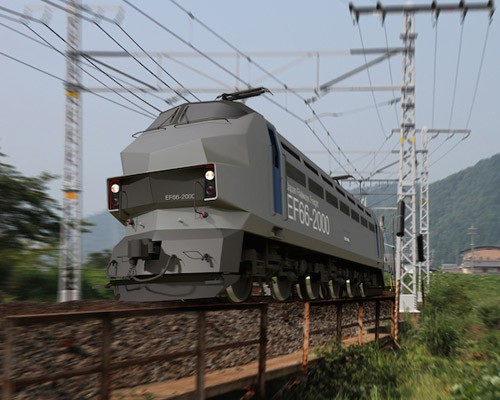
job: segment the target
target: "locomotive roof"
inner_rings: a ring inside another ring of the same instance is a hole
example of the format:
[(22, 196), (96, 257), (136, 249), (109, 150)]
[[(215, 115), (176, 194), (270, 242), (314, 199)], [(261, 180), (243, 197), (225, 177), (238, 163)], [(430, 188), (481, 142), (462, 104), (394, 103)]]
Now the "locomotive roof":
[(146, 130), (147, 131), (158, 129), (166, 126), (218, 119), (234, 119), (256, 112), (242, 103), (222, 100), (216, 101), (186, 103), (163, 112), (156, 119)]

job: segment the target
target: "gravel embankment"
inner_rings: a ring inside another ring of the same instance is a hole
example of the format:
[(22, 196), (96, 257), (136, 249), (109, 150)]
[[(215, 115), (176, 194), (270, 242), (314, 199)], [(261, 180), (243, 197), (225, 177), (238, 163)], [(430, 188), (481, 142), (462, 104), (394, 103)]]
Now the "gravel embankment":
[[(98, 321), (86, 321), (71, 324), (39, 325), (15, 328), (14, 336), (14, 378), (96, 366), (100, 363), (101, 333), (102, 322)], [(194, 313), (113, 320), (112, 361), (116, 362), (146, 356), (195, 348), (197, 336), (197, 317)], [(268, 358), (299, 351), (302, 346), (302, 331), (303, 305), (299, 303), (270, 304), (268, 314)], [(256, 309), (208, 312), (206, 318), (207, 346), (259, 338), (259, 324), (260, 312)], [(168, 362), (158, 362), (143, 366), (135, 366), (113, 372), (111, 385), (112, 389), (179, 378), (194, 374), (196, 370), (196, 357), (189, 357)], [(93, 399), (98, 397), (100, 378), (97, 374), (26, 387), (17, 391), (14, 399)], [(82, 301), (59, 304), (17, 303), (0, 305), (0, 342), (5, 343), (3, 318), (7, 315), (81, 311), (98, 311), (111, 308), (120, 309), (143, 307), (141, 303), (123, 303), (107, 301)], [(246, 364), (258, 359), (258, 345), (240, 348), (210, 353), (206, 355), (207, 371)], [(311, 335), (311, 347), (333, 339), (336, 326), (336, 310), (334, 306), (311, 308), (310, 331), (327, 328), (332, 334)], [(357, 321), (357, 304), (344, 305), (343, 326)], [(366, 303), (363, 312), (365, 321), (374, 317), (374, 303)], [(390, 316), (390, 302), (382, 302), (381, 316)], [(353, 329), (343, 331), (345, 337), (356, 333)], [(1, 346), (0, 355), (3, 361), (4, 345)]]

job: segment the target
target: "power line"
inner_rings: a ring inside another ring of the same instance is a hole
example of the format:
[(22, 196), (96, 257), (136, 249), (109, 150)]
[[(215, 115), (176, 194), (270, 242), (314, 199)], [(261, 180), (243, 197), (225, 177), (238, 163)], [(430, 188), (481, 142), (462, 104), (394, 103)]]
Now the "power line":
[[(391, 86), (393, 86), (393, 77), (392, 72), (391, 61), (388, 57), (388, 65), (390, 78)], [(387, 52), (389, 52), (388, 39), (387, 35), (386, 24), (384, 23), (383, 25)], [(398, 127), (399, 125), (399, 120), (398, 109), (395, 103), (394, 105), (395, 115), (397, 123)], [(395, 95), (394, 89), (392, 92), (394, 97)]]
[[(376, 111), (381, 130), (384, 137), (387, 138), (387, 135), (385, 134), (385, 130), (380, 114), (375, 97), (375, 95), (373, 90), (372, 88), (371, 93), (373, 101), (376, 106)], [(360, 24), (357, 24), (361, 43), (363, 51), (363, 56), (366, 64), (368, 63), (367, 60), (364, 43), (360, 26)], [(369, 68), (366, 69), (370, 87), (374, 87), (373, 86), (371, 78), (371, 75), (369, 71)]]
[(64, 83), (68, 82), (64, 79), (60, 77), (41, 69), (21, 60), (7, 54), (0, 51), (0, 55), (19, 63), (30, 68), (50, 77), (51, 77)]
[(472, 99), (471, 106), (466, 124), (466, 129), (468, 129), (469, 124), (471, 117), (476, 97), (480, 79), (486, 49), (488, 40), (491, 23), (491, 18), (490, 20), (487, 29), (481, 57), (478, 74), (475, 87), (474, 92)]
[(452, 128), (451, 127), (455, 101), (458, 78), (460, 62), (461, 55), (462, 45), (463, 34), (465, 21), (463, 20), (462, 19), (460, 36), (459, 43), (459, 47), (457, 60), (457, 64), (455, 77), (454, 88), (453, 92), (451, 108), (449, 122), (448, 129)]
[[(38, 44), (48, 48), (65, 57), (67, 56), (64, 53), (56, 48), (51, 44), (46, 44), (49, 42), (45, 40), (47, 39), (41, 38), (45, 41), (38, 40), (6, 24), (0, 22), (0, 25)], [(85, 88), (85, 91), (104, 99), (112, 102), (117, 105), (125, 107), (130, 110), (137, 112), (137, 111), (130, 108), (119, 103), (109, 99), (94, 92), (87, 88)], [(83, 72), (84, 72), (110, 90), (111, 90), (116, 94), (120, 96), (120, 94), (113, 90), (108, 86), (84, 69), (85, 68), (80, 67)], [(5, 15), (0, 14), (0, 18), (4, 18), (13, 21), (13, 22), (23, 24), (27, 28), (31, 30), (29, 26), (20, 21), (9, 17)], [(160, 100), (164, 101), (166, 100), (157, 95), (153, 93), (147, 93), (150, 95)], [(94, 66), (85, 62), (81, 63), (86, 66), (97, 70)], [(140, 112), (137, 113), (150, 117), (155, 115), (153, 114), (147, 115)], [(32, 31), (36, 36), (41, 37), (37, 32)], [(125, 74), (130, 78), (136, 80), (135, 78)], [(140, 90), (139, 86), (133, 88)], [(101, 62), (94, 59), (91, 57), (95, 62)], [(124, 74), (123, 72), (115, 69), (118, 72)], [(114, 78), (120, 80), (115, 75)], [(109, 68), (113, 68), (113, 67), (106, 65)], [(122, 83), (127, 81), (121, 80)]]
[[(119, 93), (110, 88), (97, 78), (80, 66), (81, 70), (112, 91), (116, 94), (140, 109), (147, 113), (146, 114), (101, 95), (89, 89), (84, 88), (85, 91), (95, 96), (119, 106), (149, 118), (155, 118), (156, 116), (145, 109), (132, 102), (128, 99)], [(63, 52), (59, 50), (44, 38), (25, 23), (8, 17), (6, 18), (18, 23), (22, 24), (42, 40), (42, 42), (29, 36), (13, 28), (12, 30), (38, 43), (55, 51), (64, 57), (68, 57)], [(67, 84), (65, 80), (46, 71), (40, 69), (30, 64), (26, 63), (11, 56), (4, 54), (7, 57), (29, 67), (63, 82)], [(5, 16), (0, 14), (0, 17), (7, 17)], [(1, 24), (7, 27), (7, 25)]]
[(431, 128), (434, 128), (434, 124), (435, 102), (436, 82), (437, 60), (437, 49), (438, 27), (438, 19), (436, 19), (435, 24), (435, 28), (434, 49), (434, 56), (433, 77), (433, 84), (432, 105), (432, 113), (431, 124)]
[[(62, 36), (43, 21), (39, 19), (26, 15), (22, 14), (10, 9), (0, 6), (0, 10), (7, 12), (40, 24), (44, 26), (67, 45), (71, 47), (74, 52), (78, 51), (74, 47), (70, 46), (68, 42)], [(132, 95), (140, 100), (149, 106), (153, 108), (158, 112), (162, 112), (160, 110), (139, 96), (128, 89), (118, 81), (99, 67), (91, 60), (88, 58), (85, 59), (91, 64), (98, 70), (109, 78), (114, 82)], [(124, 96), (115, 91), (114, 92), (118, 95), (135, 106), (141, 109), (146, 112), (152, 116), (154, 116), (154, 114), (132, 102)], [(21, 22), (43, 40), (50, 46), (52, 46), (49, 42), (39, 35), (34, 31), (25, 23)], [(109, 88), (108, 86), (103, 84), (101, 81), (94, 77), (92, 78), (96, 79), (100, 83)], [(52, 48), (59, 52), (55, 47)], [(84, 71), (88, 74), (90, 73)]]
[(293, 89), (289, 88), (289, 86), (259, 64), (254, 61), (254, 60), (231, 43), (199, 19), (191, 12), (186, 9), (174, 0), (169, 1), (185, 13), (193, 20), (197, 22), (207, 30), (248, 61), (250, 63), (254, 65), (261, 71), (272, 79), (276, 82), (281, 85), (288, 91), (292, 93), (300, 99), (300, 100), (305, 101), (303, 97)]
[[(231, 76), (246, 86), (250, 87), (249, 83), (245, 81), (212, 58), (191, 43), (190, 43), (167, 27), (127, 0), (122, 0), (128, 5), (149, 20), (162, 29), (170, 34), (178, 40), (198, 53), (223, 71)], [(305, 124), (313, 133), (315, 137), (319, 140), (322, 145), (329, 153), (333, 157), (333, 155), (323, 141), (320, 140), (319, 137), (312, 127), (306, 122), (307, 121), (296, 114), (292, 112), (286, 107), (271, 99), (267, 96), (263, 96), (269, 101), (288, 113)], [(348, 162), (355, 169), (356, 169), (350, 162), (346, 155), (342, 151), (338, 145), (336, 144), (340, 151), (344, 156)], [(323, 123), (320, 122), (327, 135), (331, 137), (330, 133)], [(309, 107), (314, 114), (316, 113), (309, 104)], [(334, 158), (339, 164), (343, 167), (338, 160)], [(42, 0), (46, 2), (49, 0)]]
[[(180, 86), (195, 98), (196, 100), (201, 101), (200, 99), (189, 90), (184, 87), (180, 81), (179, 81), (169, 72), (155, 60), (118, 22), (105, 17), (84, 6), (80, 5), (79, 8), (83, 11), (93, 15), (95, 17), (106, 21), (115, 25), (145, 54), (164, 72)], [(108, 32), (99, 24), (97, 22), (84, 17), (85, 20), (93, 23), (124, 51), (145, 69), (167, 87), (188, 103), (189, 102), (181, 93), (177, 91), (164, 81), (156, 74), (153, 72), (142, 63), (132, 54), (127, 50)], [(57, 7), (67, 12), (71, 13), (73, 11), (60, 6), (59, 6)], [(55, 5), (54, 3), (48, 0), (41, 0), (48, 4)], [(68, 5), (68, 0), (59, 0), (64, 3)]]
[[(466, 137), (464, 137), (459, 141), (445, 153), (442, 155), (436, 160), (431, 164), (429, 165), (432, 166), (438, 162), (442, 159), (449, 153), (459, 145), (462, 141), (466, 139)], [(440, 146), (434, 150), (430, 155), (432, 155)], [(444, 143), (443, 141), (442, 145)]]

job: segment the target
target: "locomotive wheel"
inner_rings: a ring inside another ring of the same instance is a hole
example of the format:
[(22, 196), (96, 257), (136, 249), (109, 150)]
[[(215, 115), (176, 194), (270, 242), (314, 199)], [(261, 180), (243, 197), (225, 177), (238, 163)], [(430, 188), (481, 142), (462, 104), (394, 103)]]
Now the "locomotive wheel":
[(338, 298), (342, 297), (342, 286), (339, 280), (330, 280), (327, 284), (327, 289), (328, 287), (330, 297), (335, 299)]
[(350, 298), (355, 297), (355, 293), (354, 288), (353, 290), (354, 285), (352, 281), (353, 280), (347, 280), (345, 281), (346, 287), (346, 292), (348, 297)]
[(320, 298), (323, 299), (329, 299), (331, 296), (330, 288), (329, 287), (329, 283), (321, 283), (320, 288)]
[(271, 290), (273, 298), (280, 301), (284, 301), (291, 295), (292, 285), (291, 281), (287, 277), (273, 276), (271, 283)]
[(240, 279), (232, 285), (226, 288), (227, 295), (232, 302), (238, 303), (247, 300), (250, 296), (252, 290), (253, 282), (252, 277), (240, 277)]
[(320, 278), (313, 275), (305, 276), (300, 278), (297, 286), (297, 290), (300, 298), (306, 300), (313, 300), (318, 298), (320, 294), (321, 284)]
[(366, 297), (365, 286), (364, 282), (359, 282), (358, 286), (359, 294), (360, 297)]

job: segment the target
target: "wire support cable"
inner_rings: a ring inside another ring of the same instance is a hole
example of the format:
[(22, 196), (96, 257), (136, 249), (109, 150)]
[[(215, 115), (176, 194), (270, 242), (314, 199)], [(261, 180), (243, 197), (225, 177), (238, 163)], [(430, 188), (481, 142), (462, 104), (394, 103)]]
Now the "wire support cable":
[[(88, 57), (82, 54), (83, 59), (84, 58), (99, 71), (106, 76), (116, 84), (133, 96), (155, 110), (159, 113), (163, 110), (161, 110), (139, 96), (133, 92), (104, 70), (100, 67)], [(78, 49), (71, 45), (60, 35), (56, 31), (46, 24), (42, 22), (43, 25), (48, 29), (55, 35), (69, 46), (73, 52), (77, 53)]]
[(458, 54), (457, 59), (457, 63), (455, 77), (453, 93), (452, 97), (452, 101), (449, 120), (448, 129), (450, 129), (452, 121), (454, 109), (458, 79), (460, 63), (462, 47), (463, 35), (464, 27), (465, 23), (462, 20), (461, 27)]
[[(107, 31), (96, 21), (70, 9), (68, 9), (49, 0), (41, 0), (41, 1), (58, 8), (68, 13), (76, 15), (89, 22), (94, 24), (125, 52), (147, 71), (167, 87), (188, 103), (189, 101), (183, 95), (169, 85), (140, 61), (123, 46)], [(93, 11), (87, 7), (80, 5), (79, 10), (92, 14), (96, 18), (102, 19), (119, 27), (119, 29), (123, 32), (150, 58), (166, 73), (178, 84), (199, 101), (200, 101), (197, 97), (188, 90), (165, 69), (161, 66), (123, 29), (117, 21), (105, 17)], [(71, 4), (66, 0), (59, 0), (67, 5)], [(162, 110), (157, 109), (158, 113)]]
[[(391, 61), (388, 57), (388, 66), (391, 85), (392, 86), (394, 86), (393, 81), (393, 77), (391, 63)], [(386, 47), (387, 52), (389, 53), (388, 37), (387, 34), (386, 25), (387, 24), (383, 23), (385, 39)], [(394, 103), (395, 116), (397, 124), (398, 127), (399, 125), (399, 118), (398, 109), (396, 103)], [(393, 96), (396, 96), (394, 89), (392, 91)]]
[[(465, 136), (453, 146), (436, 160), (432, 162), (429, 166), (430, 167), (437, 163), (453, 150), (461, 143), (467, 138)], [(428, 156), (431, 156), (440, 146), (437, 148)], [(444, 143), (443, 141), (442, 145)]]
[(169, 1), (185, 13), (193, 20), (199, 24), (241, 56), (245, 58), (248, 62), (252, 64), (262, 72), (269, 77), (279, 84), (287, 91), (293, 94), (298, 98), (303, 101), (307, 100), (297, 92), (289, 87), (288, 85), (266, 69), (256, 62), (249, 56), (243, 52), (241, 50), (231, 43), (221, 35), (215, 31), (202, 21), (195, 16), (194, 14), (183, 7), (177, 2), (174, 0)]
[(468, 116), (466, 124), (465, 129), (468, 129), (473, 110), (474, 105), (476, 98), (477, 92), (479, 85), (484, 59), (488, 41), (491, 24), (492, 20), (491, 21), (491, 17), (487, 28), (481, 56), (478, 73), (475, 86), (474, 92), (472, 98), (471, 107)]
[(433, 82), (432, 103), (432, 109), (431, 126), (432, 130), (434, 128), (435, 116), (435, 102), (436, 86), (437, 64), (437, 55), (438, 33), (438, 21), (436, 18), (434, 29), (435, 27), (434, 48), (434, 53), (433, 78)]
[[(66, 80), (60, 77), (28, 63), (0, 51), (0, 55), (25, 66), (29, 68), (37, 71), (45, 75), (64, 83), (65, 84), (69, 84)], [(90, 90), (84, 90), (87, 92), (95, 96), (105, 100), (123, 108), (127, 109), (131, 111), (147, 117), (152, 118), (151, 115), (148, 115), (113, 100), (94, 92)]]
[[(376, 111), (378, 119), (382, 134), (386, 139), (387, 137), (386, 133), (385, 135), (385, 130), (380, 114), (379, 108), (378, 108), (373, 88), (373, 86), (370, 72), (368, 67), (367, 69), (366, 69), (369, 82), (371, 89), (371, 94), (373, 101), (373, 102), (376, 107)], [(359, 22), (357, 25), (360, 39), (363, 51), (363, 56), (366, 64), (368, 63), (365, 50), (364, 42)]]

